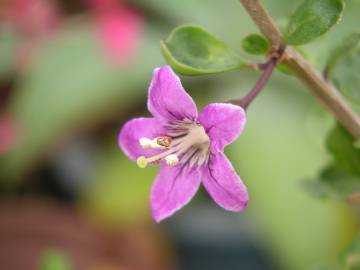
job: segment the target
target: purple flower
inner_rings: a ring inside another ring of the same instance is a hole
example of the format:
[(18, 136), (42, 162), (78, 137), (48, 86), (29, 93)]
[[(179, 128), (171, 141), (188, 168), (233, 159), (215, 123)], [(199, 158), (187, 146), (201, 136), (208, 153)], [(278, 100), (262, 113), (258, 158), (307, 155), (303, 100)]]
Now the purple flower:
[(119, 135), (119, 145), (129, 158), (136, 161), (140, 167), (144, 167), (148, 164), (159, 164), (161, 169), (152, 187), (151, 196), (151, 205), (153, 218), (158, 222), (171, 215), (189, 202), (198, 189), (201, 182), (214, 201), (224, 209), (235, 212), (240, 211), (246, 207), (248, 200), (248, 195), (246, 187), (234, 170), (230, 162), (223, 152), (225, 146), (234, 141), (242, 132), (246, 121), (245, 112), (241, 107), (230, 104), (220, 103), (209, 104), (198, 114), (196, 106), (193, 100), (183, 88), (179, 79), (169, 66), (155, 69), (148, 93), (148, 108), (154, 118), (138, 118), (128, 121), (123, 127)]

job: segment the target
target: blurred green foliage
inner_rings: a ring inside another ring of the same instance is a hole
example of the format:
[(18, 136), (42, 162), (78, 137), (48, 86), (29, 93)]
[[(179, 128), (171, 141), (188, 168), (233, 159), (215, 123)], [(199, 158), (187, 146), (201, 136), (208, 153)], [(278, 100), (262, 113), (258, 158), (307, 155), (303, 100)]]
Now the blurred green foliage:
[(40, 270), (72, 270), (73, 268), (71, 264), (70, 260), (67, 255), (60, 250), (54, 249), (49, 249), (49, 250), (45, 252), (43, 256), (40, 258), (39, 269)]
[(343, 265), (347, 270), (359, 270), (360, 268), (360, 235), (357, 235), (352, 242), (342, 253), (340, 258)]
[(12, 32), (8, 29), (4, 27), (0, 33), (0, 81), (2, 81), (8, 79), (8, 77), (12, 75), (15, 69), (15, 52), (14, 52), (16, 41), (17, 43), (16, 34)]
[(86, 190), (84, 190), (82, 203), (85, 209), (95, 215), (97, 219), (102, 221), (111, 226), (115, 226), (118, 224), (129, 224), (150, 219), (149, 196), (151, 184), (156, 174), (157, 168), (151, 166), (145, 170), (140, 170), (135, 163), (130, 163), (112, 144), (106, 147), (100, 156), (99, 161), (90, 180), (91, 183)]
[(360, 179), (350, 174), (335, 164), (330, 164), (319, 175), (318, 179), (310, 181), (306, 181), (304, 184), (307, 191), (319, 198), (327, 198), (334, 199), (340, 201), (345, 201), (349, 199), (351, 195), (360, 192)]
[(90, 126), (120, 109), (125, 110), (131, 108), (131, 104), (140, 96), (147, 83), (142, 78), (151, 77), (153, 65), (160, 56), (158, 48), (159, 33), (150, 29), (144, 37), (144, 41), (135, 63), (129, 66), (112, 66), (107, 63), (105, 57), (98, 48), (98, 43), (86, 25), (75, 26), (70, 24), (56, 38), (45, 43), (37, 50), (36, 61), (28, 72), (22, 74), (17, 83), (17, 88), (10, 102), (9, 111), (17, 121), (22, 132), (17, 147), (9, 155), (2, 158), (3, 178), (12, 179), (35, 163), (39, 156), (46, 154), (55, 140), (62, 140), (68, 130), (72, 130)]

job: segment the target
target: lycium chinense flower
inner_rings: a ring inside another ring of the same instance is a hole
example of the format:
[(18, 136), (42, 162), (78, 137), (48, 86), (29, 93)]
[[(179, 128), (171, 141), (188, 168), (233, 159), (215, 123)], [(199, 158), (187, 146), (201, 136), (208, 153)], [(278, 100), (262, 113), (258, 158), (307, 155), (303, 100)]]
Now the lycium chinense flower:
[(224, 103), (213, 103), (208, 105), (198, 114), (196, 106), (193, 100), (183, 88), (179, 79), (168, 65), (155, 69), (148, 93), (148, 108), (153, 116), (152, 118), (136, 118), (129, 121), (124, 125), (119, 135), (119, 144), (121, 148), (130, 159), (136, 160), (139, 167), (143, 168), (150, 164), (156, 164), (160, 165), (160, 171), (152, 187), (151, 194), (151, 205), (153, 218), (158, 222), (171, 215), (190, 201), (202, 183), (209, 194), (215, 202), (223, 208), (230, 211), (240, 211), (246, 207), (248, 200), (248, 195), (246, 187), (234, 170), (230, 162), (223, 152), (225, 146), (234, 141), (242, 132), (246, 121), (245, 112), (240, 106)]

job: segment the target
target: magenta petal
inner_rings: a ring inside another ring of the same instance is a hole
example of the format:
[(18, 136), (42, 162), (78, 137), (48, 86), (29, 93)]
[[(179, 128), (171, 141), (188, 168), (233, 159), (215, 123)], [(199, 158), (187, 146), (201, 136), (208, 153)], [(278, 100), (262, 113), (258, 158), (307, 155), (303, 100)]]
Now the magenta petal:
[(246, 117), (244, 109), (239, 106), (234, 105), (230, 104), (220, 103), (213, 103), (208, 105), (200, 112), (199, 119), (200, 122), (204, 127), (211, 140), (211, 149), (213, 153), (223, 151), (224, 147), (234, 141), (242, 132), (246, 122)]
[(157, 120), (153, 118), (137, 118), (129, 121), (123, 126), (120, 132), (118, 139), (119, 145), (125, 154), (131, 159), (136, 160), (139, 156), (143, 156), (148, 157), (153, 155), (159, 152), (159, 150), (153, 149), (144, 149), (140, 146), (139, 141), (140, 138), (145, 137), (151, 139), (165, 134), (164, 130)]
[(240, 211), (246, 207), (248, 202), (248, 195), (246, 186), (243, 183), (240, 178), (236, 173), (230, 162), (227, 158), (223, 153), (219, 153), (211, 156), (209, 166), (205, 169), (203, 177), (203, 184), (205, 188), (214, 201), (223, 208), (227, 210), (236, 212)]
[(167, 122), (177, 120), (182, 120), (186, 118), (193, 120), (197, 117), (197, 109), (195, 103), (182, 86), (179, 78), (172, 70), (169, 66), (163, 66), (154, 70), (153, 77), (149, 88), (148, 101), (148, 108), (155, 118), (163, 122)]
[(199, 170), (185, 168), (179, 165), (175, 167), (163, 166), (158, 176), (153, 185), (151, 193), (151, 205), (153, 217), (157, 223), (170, 216), (189, 202), (196, 192), (197, 191), (201, 181), (201, 174)]

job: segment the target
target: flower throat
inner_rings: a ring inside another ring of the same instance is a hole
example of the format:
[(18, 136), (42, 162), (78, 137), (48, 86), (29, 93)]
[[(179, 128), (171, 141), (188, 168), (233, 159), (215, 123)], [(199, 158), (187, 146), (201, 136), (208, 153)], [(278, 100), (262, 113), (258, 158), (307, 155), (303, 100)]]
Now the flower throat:
[(165, 126), (168, 131), (166, 135), (157, 137), (152, 139), (148, 138), (141, 138), (139, 141), (140, 145), (145, 149), (151, 148), (164, 149), (164, 152), (158, 154), (147, 158), (141, 155), (137, 160), (138, 167), (145, 168), (150, 163), (158, 162), (164, 159), (167, 165), (174, 166), (180, 163), (192, 167), (200, 167), (208, 162), (210, 151), (210, 140), (205, 131), (204, 127), (187, 118), (183, 120), (178, 120)]

